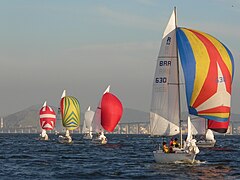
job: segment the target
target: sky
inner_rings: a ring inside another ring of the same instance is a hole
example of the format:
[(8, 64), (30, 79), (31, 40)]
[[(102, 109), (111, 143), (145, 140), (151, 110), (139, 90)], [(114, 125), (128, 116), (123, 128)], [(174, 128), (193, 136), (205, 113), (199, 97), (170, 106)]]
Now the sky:
[(216, 37), (230, 49), (235, 59), (235, 68), (232, 95), (232, 113), (240, 113), (240, 71), (237, 67), (240, 67), (240, 32), (240, 0), (186, 0), (182, 1), (178, 0), (50, 0), (35, 1), (31, 0), (0, 0), (0, 106), (0, 116), (5, 116), (20, 111), (33, 105), (43, 104), (46, 99), (51, 106), (59, 106), (62, 91), (66, 89), (68, 95), (74, 96), (80, 101), (81, 111), (85, 111), (88, 106), (96, 108), (103, 92), (107, 86), (111, 84), (111, 92), (121, 100), (124, 108), (131, 108), (143, 111), (149, 112), (150, 108), (152, 85), (155, 68), (163, 32), (175, 5), (177, 9), (177, 25), (206, 32)]

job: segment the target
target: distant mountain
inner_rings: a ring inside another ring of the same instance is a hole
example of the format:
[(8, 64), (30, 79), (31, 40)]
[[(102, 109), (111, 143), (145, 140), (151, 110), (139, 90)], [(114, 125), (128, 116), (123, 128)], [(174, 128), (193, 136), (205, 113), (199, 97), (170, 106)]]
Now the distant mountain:
[[(40, 105), (35, 105), (15, 113), (4, 117), (4, 128), (16, 128), (31, 127), (35, 127), (39, 129), (40, 129), (39, 118), (39, 111), (42, 106)], [(120, 123), (145, 123), (149, 122), (149, 113), (129, 108), (124, 108), (123, 112), (123, 116), (120, 121)], [(231, 117), (231, 122), (239, 122), (240, 116), (239, 114), (232, 114)], [(81, 125), (82, 125), (84, 117), (84, 112), (82, 112), (81, 115)], [(187, 118), (187, 113), (183, 113), (183, 116), (184, 122)], [(57, 107), (52, 107), (57, 114)]]
[(149, 122), (149, 113), (133, 109), (129, 108), (124, 108), (123, 116), (120, 122), (121, 123), (136, 123), (136, 122), (140, 123), (144, 123)]
[[(38, 129), (40, 129), (39, 118), (39, 111), (42, 106), (40, 105), (35, 105), (15, 113), (4, 117), (4, 128), (16, 128), (31, 127), (35, 127)], [(143, 123), (149, 122), (149, 113), (129, 108), (125, 108), (123, 111), (123, 116), (120, 121), (120, 123), (134, 123), (138, 122)], [(82, 125), (84, 117), (84, 112), (82, 112), (81, 115), (81, 125)], [(58, 108), (56, 107), (52, 107), (57, 114), (57, 112)]]
[[(14, 128), (31, 127), (39, 127), (40, 129), (39, 120), (39, 111), (41, 107), (41, 105), (35, 105), (23, 110), (7, 116), (5, 117), (4, 118), (4, 128)], [(55, 108), (54, 109), (55, 111)]]

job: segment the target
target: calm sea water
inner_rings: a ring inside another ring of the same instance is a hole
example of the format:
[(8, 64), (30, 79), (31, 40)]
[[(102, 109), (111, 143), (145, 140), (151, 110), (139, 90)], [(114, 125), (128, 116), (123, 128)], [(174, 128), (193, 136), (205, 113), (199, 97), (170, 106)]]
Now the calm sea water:
[(240, 136), (217, 136), (217, 145), (213, 148), (200, 149), (201, 151), (196, 159), (200, 160), (195, 164), (175, 164), (163, 165), (155, 163), (152, 152), (156, 147), (157, 141), (162, 142), (156, 138), (151, 138), (146, 135), (107, 135), (109, 143), (105, 145), (97, 145), (90, 142), (92, 141), (82, 141), (82, 135), (73, 134), (74, 143), (70, 145), (62, 144), (57, 143), (56, 135), (49, 135), (50, 141), (37, 141), (38, 134), (0, 134), (0, 166), (0, 179), (240, 179)]

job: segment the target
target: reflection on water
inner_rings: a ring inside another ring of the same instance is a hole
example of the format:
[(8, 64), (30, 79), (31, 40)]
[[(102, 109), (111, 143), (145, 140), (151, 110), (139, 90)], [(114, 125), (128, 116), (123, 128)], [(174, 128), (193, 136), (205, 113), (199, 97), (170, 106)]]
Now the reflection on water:
[(202, 180), (209, 179), (222, 179), (226, 178), (226, 175), (230, 173), (232, 169), (228, 166), (219, 164), (220, 165), (216, 165), (206, 164), (204, 166), (192, 167), (190, 168), (191, 174), (192, 174), (199, 179), (204, 179)]

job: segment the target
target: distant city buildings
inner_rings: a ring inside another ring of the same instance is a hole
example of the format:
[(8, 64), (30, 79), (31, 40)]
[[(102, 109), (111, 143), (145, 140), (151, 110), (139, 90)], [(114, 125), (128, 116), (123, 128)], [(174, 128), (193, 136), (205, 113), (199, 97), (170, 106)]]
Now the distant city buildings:
[[(113, 133), (114, 134), (150, 134), (150, 124), (147, 122), (136, 122), (132, 123), (119, 123), (116, 127)], [(1, 127), (0, 133), (37, 133), (41, 132), (41, 128), (40, 127), (32, 126), (24, 126), (20, 124), (19, 125), (18, 127), (14, 127), (10, 128), (4, 127), (4, 121), (2, 117), (0, 123), (0, 129)], [(226, 134), (240, 135), (240, 122), (231, 122), (230, 125)], [(71, 133), (78, 134), (82, 132), (81, 129), (83, 128), (81, 127), (77, 129), (71, 132)], [(186, 134), (187, 132), (187, 126), (184, 122), (183, 127), (183, 134)], [(49, 131), (49, 133), (53, 133), (56, 131), (52, 130), (54, 131)], [(105, 133), (108, 134), (108, 132)]]
[(1, 116), (0, 127), (1, 129), (4, 128), (3, 116), (2, 118)]

